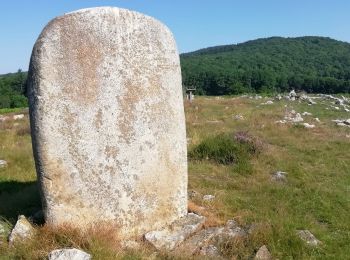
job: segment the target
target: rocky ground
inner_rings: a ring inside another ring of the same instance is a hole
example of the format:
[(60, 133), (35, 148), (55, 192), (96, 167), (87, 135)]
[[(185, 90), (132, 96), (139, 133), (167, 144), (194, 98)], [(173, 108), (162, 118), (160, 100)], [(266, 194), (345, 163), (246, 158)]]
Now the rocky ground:
[(292, 92), (288, 94), (264, 97), (256, 95), (235, 97), (196, 97), (192, 103), (185, 103), (188, 146), (190, 153), (207, 138), (226, 133), (237, 141), (258, 142), (259, 152), (248, 159), (229, 164), (219, 163), (208, 157), (201, 160), (189, 158), (189, 215), (166, 228), (149, 232), (141, 239), (122, 241), (112, 235), (108, 227), (95, 227), (82, 235), (72, 227), (48, 228), (43, 223), (38, 190), (35, 184), (35, 172), (32, 159), (27, 112), (0, 114), (0, 241), (0, 258), (51, 259), (112, 259), (128, 257), (134, 259), (182, 259), (193, 258), (204, 259), (346, 259), (350, 253), (348, 245), (350, 241), (349, 232), (350, 220), (349, 190), (350, 180), (349, 174), (350, 159), (348, 155), (350, 140), (350, 105), (348, 96), (309, 95)]

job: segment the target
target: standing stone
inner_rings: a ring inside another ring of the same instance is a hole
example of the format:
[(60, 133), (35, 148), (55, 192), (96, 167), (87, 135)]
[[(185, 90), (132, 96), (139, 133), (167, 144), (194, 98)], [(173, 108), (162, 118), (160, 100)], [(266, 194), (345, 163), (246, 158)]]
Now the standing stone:
[(34, 47), (32, 54), (29, 75), (29, 96), (33, 146), (38, 176), (41, 185), (44, 212), (47, 223), (55, 225), (69, 223), (80, 226), (104, 221), (115, 225), (121, 236), (127, 237), (142, 234), (150, 230), (154, 230), (171, 223), (187, 213), (187, 160), (186, 136), (179, 57), (174, 39), (170, 31), (159, 21), (139, 13), (117, 8), (103, 7), (76, 11), (54, 19), (44, 29)]

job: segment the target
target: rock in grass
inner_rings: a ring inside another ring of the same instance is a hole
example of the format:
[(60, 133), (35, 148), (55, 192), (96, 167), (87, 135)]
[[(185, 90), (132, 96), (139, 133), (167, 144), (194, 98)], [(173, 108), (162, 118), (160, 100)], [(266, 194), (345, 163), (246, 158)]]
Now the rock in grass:
[(0, 168), (3, 168), (7, 166), (7, 161), (3, 160), (0, 160)]
[(271, 254), (265, 245), (261, 246), (263, 247), (260, 247), (254, 258), (254, 260), (271, 260), (272, 258)]
[(73, 248), (71, 249), (60, 249), (54, 250), (48, 255), (48, 259), (51, 260), (89, 260), (91, 259), (91, 255), (85, 252), (78, 249)]
[(205, 221), (205, 217), (192, 213), (188, 213), (186, 216), (174, 222), (169, 226), (162, 229), (161, 230), (151, 231), (145, 234), (145, 239), (154, 246), (157, 250), (166, 250), (171, 251), (186, 239), (201, 228)]
[(187, 158), (186, 133), (179, 57), (175, 41), (169, 29), (157, 20), (137, 12), (111, 7), (82, 9), (56, 18), (45, 27), (34, 47), (28, 77), (28, 89), (34, 153), (40, 182), (42, 188), (46, 223), (52, 225), (67, 223), (79, 227), (106, 221), (118, 231), (121, 238), (141, 236), (148, 231), (158, 229), (187, 214)]
[(204, 256), (211, 257), (217, 259), (222, 259), (222, 255), (221, 257), (220, 250), (214, 245), (208, 245), (203, 247), (202, 247), (199, 253)]
[(27, 220), (25, 216), (21, 215), (20, 215), (15, 225), (10, 234), (9, 239), (9, 243), (12, 244), (18, 242), (22, 242), (33, 237), (35, 234), (35, 230), (31, 223)]
[(203, 201), (207, 202), (211, 202), (214, 201), (215, 197), (214, 195), (204, 195), (203, 197)]
[(298, 230), (297, 233), (298, 236), (309, 245), (312, 246), (318, 246), (321, 242), (308, 230)]
[(303, 123), (302, 125), (306, 128), (310, 129), (315, 128), (315, 125), (313, 124)]
[(276, 172), (271, 176), (271, 180), (277, 182), (287, 182), (287, 173), (282, 171), (278, 171)]

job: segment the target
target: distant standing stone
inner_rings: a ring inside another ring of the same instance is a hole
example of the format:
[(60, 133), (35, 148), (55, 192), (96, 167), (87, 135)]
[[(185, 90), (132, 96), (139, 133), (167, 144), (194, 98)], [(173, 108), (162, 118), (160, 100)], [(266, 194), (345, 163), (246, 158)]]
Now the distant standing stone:
[(91, 259), (91, 255), (86, 253), (85, 252), (78, 249), (73, 248), (71, 249), (61, 249), (53, 250), (48, 256), (48, 260), (89, 260)]
[(43, 206), (47, 224), (59, 225), (66, 222), (79, 226), (105, 221), (115, 225), (121, 237), (140, 235), (164, 226), (187, 214), (187, 160), (186, 135), (179, 56), (174, 39), (171, 33), (163, 24), (152, 18), (139, 13), (117, 8), (103, 7), (79, 10), (54, 19), (45, 27), (33, 49), (29, 73), (29, 98), (33, 145), (37, 171), (43, 193)]

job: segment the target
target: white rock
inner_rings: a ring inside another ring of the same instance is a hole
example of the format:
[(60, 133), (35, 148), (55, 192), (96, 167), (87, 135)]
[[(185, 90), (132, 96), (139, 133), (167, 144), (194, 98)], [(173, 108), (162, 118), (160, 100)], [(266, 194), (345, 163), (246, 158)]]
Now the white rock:
[(14, 115), (13, 118), (15, 120), (19, 120), (24, 118), (24, 114), (17, 114), (19, 115)]
[(160, 228), (187, 214), (187, 161), (186, 132), (179, 57), (175, 41), (169, 29), (157, 20), (139, 13), (123, 9), (107, 7), (80, 10), (54, 19), (45, 28), (34, 46), (28, 78), (28, 92), (33, 133), (33, 140), (37, 169), (44, 196), (46, 223), (56, 225), (67, 222), (78, 227), (107, 221), (112, 226), (116, 226), (121, 238), (142, 235), (148, 231)]
[(24, 240), (32, 238), (35, 234), (35, 230), (31, 223), (27, 220), (25, 216), (21, 215), (20, 215), (15, 225), (10, 234), (9, 239), (9, 243), (12, 244), (18, 242), (24, 241)]
[(241, 115), (236, 115), (235, 114), (234, 119), (238, 120), (242, 120), (245, 118)]
[(215, 196), (213, 195), (204, 195), (203, 197), (203, 201), (210, 202), (214, 200), (215, 198)]
[(89, 260), (91, 259), (91, 255), (85, 252), (78, 249), (73, 248), (71, 249), (60, 249), (54, 250), (48, 255), (48, 259), (51, 260)]
[(145, 239), (154, 246), (157, 250), (172, 250), (176, 247), (186, 239), (201, 228), (206, 218), (193, 213), (188, 213), (188, 215), (176, 221), (169, 226), (161, 230), (155, 231), (151, 231), (145, 234)]
[(3, 160), (0, 160), (0, 168), (3, 168), (7, 166), (7, 161)]
[(302, 115), (305, 116), (312, 116), (312, 113), (307, 112), (303, 112)]
[(306, 128), (307, 128), (311, 129), (309, 128), (315, 128), (315, 125), (306, 123), (301, 124)]
[(209, 245), (202, 247), (200, 251), (200, 255), (211, 257), (216, 258), (214, 259), (219, 259), (221, 258), (220, 251), (216, 246), (212, 245)]
[(320, 122), (321, 122), (319, 118), (315, 118), (314, 117), (315, 121)]
[(309, 230), (298, 230), (297, 233), (299, 237), (309, 245), (312, 246), (316, 246), (320, 244), (321, 242), (317, 239), (316, 238)]
[(0, 122), (4, 122), (10, 119), (8, 116), (4, 116), (0, 115)]
[(276, 172), (271, 176), (271, 180), (279, 182), (287, 182), (287, 176), (286, 178), (287, 173), (282, 171), (278, 171)]

